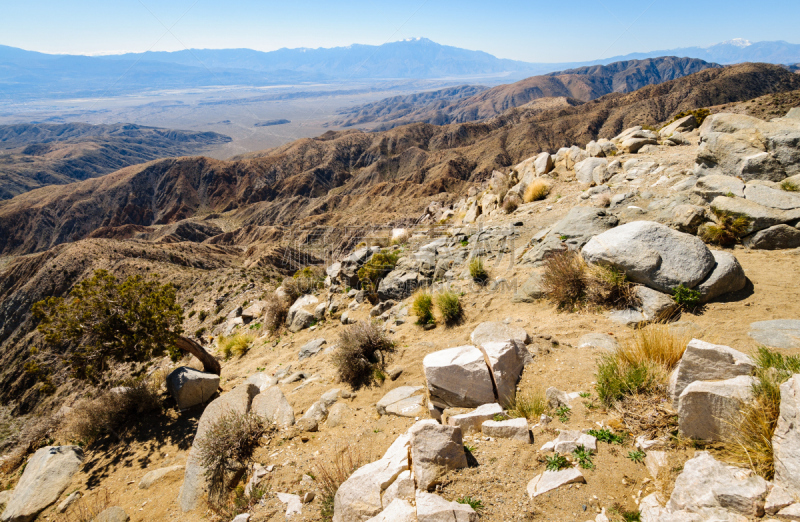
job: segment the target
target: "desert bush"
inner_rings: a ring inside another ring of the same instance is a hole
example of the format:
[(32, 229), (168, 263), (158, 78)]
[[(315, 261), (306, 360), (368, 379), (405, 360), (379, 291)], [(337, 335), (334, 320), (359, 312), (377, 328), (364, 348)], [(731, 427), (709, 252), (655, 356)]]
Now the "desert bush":
[(526, 418), (532, 420), (538, 420), (541, 415), (549, 411), (549, 404), (544, 390), (540, 388), (536, 388), (518, 392), (512, 401), (507, 411), (509, 416), (515, 418)]
[(627, 363), (621, 360), (613, 354), (608, 354), (600, 357), (596, 376), (596, 389), (599, 398), (606, 406), (610, 406), (628, 395), (647, 394), (655, 392), (663, 379), (660, 369), (657, 365), (650, 363)]
[(570, 250), (565, 250), (548, 255), (544, 261), (544, 269), (542, 275), (542, 283), (548, 299), (555, 303), (559, 309), (574, 309), (577, 305), (585, 300), (586, 288), (585, 274), (586, 270), (586, 263), (578, 253)]
[(549, 195), (551, 188), (549, 184), (544, 179), (536, 179), (525, 188), (523, 199), (525, 203), (528, 203), (544, 199)]
[(469, 266), (469, 272), (471, 277), (473, 281), (479, 284), (485, 284), (489, 279), (489, 275), (484, 265), (482, 258), (476, 257), (470, 261)]
[(339, 378), (355, 390), (365, 387), (370, 387), (375, 383), (377, 372), (385, 372), (387, 358), (396, 351), (395, 343), (389, 339), (379, 326), (372, 322), (363, 321), (346, 327), (339, 337), (338, 347), (332, 358)]
[(393, 270), (397, 263), (399, 254), (385, 250), (374, 254), (358, 271), (357, 274), (363, 288), (368, 292), (373, 293), (377, 290), (379, 282), (390, 272)]
[(249, 350), (254, 340), (254, 336), (250, 334), (241, 333), (237, 333), (231, 336), (220, 336), (218, 340), (218, 347), (226, 359), (228, 359), (234, 355), (240, 357), (246, 354)]
[(700, 227), (699, 232), (700, 238), (707, 243), (723, 246), (731, 246), (740, 241), (743, 236), (747, 233), (750, 225), (750, 220), (745, 216), (732, 213), (716, 209), (711, 209), (716, 217), (716, 223), (713, 224), (709, 223)]
[(673, 119), (668, 122), (661, 128), (665, 127), (674, 122), (680, 119), (689, 115), (694, 115), (698, 126), (699, 127), (707, 117), (711, 114), (709, 109), (703, 108), (686, 111), (682, 111), (676, 115)]
[(781, 190), (786, 191), (792, 192), (796, 192), (800, 191), (800, 185), (791, 180), (787, 179), (782, 181), (780, 185)]
[(246, 467), (250, 462), (253, 454), (259, 445), (259, 440), (267, 431), (268, 426), (265, 422), (264, 418), (252, 412), (244, 414), (230, 411), (217, 419), (200, 438), (197, 443), (199, 462), (204, 469), (209, 486), (209, 501), (214, 505), (221, 505), (226, 496), (226, 479), (229, 473), (243, 473)]
[(621, 270), (614, 267), (599, 265), (587, 265), (585, 275), (586, 296), (587, 302), (602, 306), (611, 306), (617, 308), (626, 308), (638, 303), (634, 292), (635, 286), (627, 278), (626, 274)]
[(761, 346), (753, 359), (756, 365), (755, 374), (756, 380), (753, 386), (753, 396), (732, 418), (724, 420), (735, 427), (728, 438), (723, 441), (723, 458), (730, 463), (748, 467), (769, 481), (774, 477), (774, 461), (772, 441), (780, 412), (780, 385), (787, 381), (793, 374), (800, 372), (800, 356), (785, 356), (778, 352)]
[(155, 379), (143, 380), (132, 385), (102, 392), (95, 398), (81, 400), (72, 409), (67, 416), (64, 423), (64, 430), (68, 437), (87, 443), (91, 443), (104, 435), (109, 434), (119, 441), (122, 437), (122, 430), (137, 423), (142, 414), (159, 411), (163, 408), (160, 393), (161, 382)]
[(289, 304), (274, 294), (267, 302), (264, 309), (264, 320), (268, 331), (273, 334), (278, 331), (284, 325), (288, 315)]
[(457, 323), (463, 318), (463, 311), (459, 295), (456, 293), (448, 290), (438, 293), (436, 296), (436, 305), (442, 317), (443, 321), (446, 325), (452, 325)]
[(412, 310), (417, 317), (417, 324), (422, 326), (435, 323), (433, 312), (433, 297), (427, 290), (421, 290), (416, 293), (412, 305)]
[(204, 322), (208, 315), (208, 312), (205, 310), (201, 310), (198, 314), (198, 318), (200, 322)]
[(510, 214), (517, 210), (520, 204), (520, 201), (518, 197), (514, 195), (507, 195), (504, 199), (502, 205), (503, 210), (506, 214)]
[(688, 309), (690, 310), (698, 307), (701, 299), (701, 294), (699, 291), (688, 288), (681, 284), (673, 290), (672, 295), (674, 301), (682, 308)]
[(333, 457), (329, 460), (317, 462), (314, 468), (317, 482), (321, 491), (320, 508), (321, 519), (325, 521), (330, 522), (334, 514), (334, 501), (336, 493), (341, 485), (358, 469), (372, 460), (368, 452), (363, 451), (361, 447), (353, 445), (347, 445), (343, 448), (336, 448), (333, 452)]

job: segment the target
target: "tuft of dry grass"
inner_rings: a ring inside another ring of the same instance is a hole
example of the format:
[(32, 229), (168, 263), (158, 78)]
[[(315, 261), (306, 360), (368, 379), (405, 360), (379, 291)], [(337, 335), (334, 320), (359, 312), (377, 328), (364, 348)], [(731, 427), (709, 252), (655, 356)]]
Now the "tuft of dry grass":
[(716, 224), (706, 224), (701, 227), (698, 234), (702, 240), (708, 243), (720, 246), (731, 246), (740, 241), (743, 236), (747, 234), (750, 224), (750, 220), (746, 216), (734, 214), (729, 212), (713, 209), (713, 212), (716, 218)]
[(99, 488), (83, 496), (72, 504), (65, 513), (63, 520), (66, 522), (91, 522), (95, 520), (98, 515), (113, 505), (107, 488)]
[(549, 411), (549, 404), (546, 395), (545, 390), (541, 388), (534, 388), (519, 392), (511, 402), (507, 410), (508, 415), (513, 418), (526, 418), (530, 420), (538, 420), (541, 415)]
[(585, 280), (586, 263), (578, 253), (570, 250), (564, 250), (547, 256), (544, 261), (544, 270), (542, 274), (542, 283), (548, 299), (555, 303), (559, 309), (573, 309), (585, 299), (585, 293), (586, 289)]
[(545, 199), (549, 195), (551, 188), (547, 181), (540, 179), (536, 179), (526, 187), (523, 197), (524, 202), (528, 203)]
[(442, 316), (443, 321), (447, 326), (451, 326), (460, 322), (463, 317), (463, 309), (460, 300), (459, 295), (452, 291), (449, 290), (438, 293), (435, 298), (437, 307)]
[(787, 179), (782, 181), (780, 185), (781, 190), (786, 191), (792, 192), (796, 192), (800, 191), (800, 186), (792, 180)]
[(218, 347), (226, 359), (230, 358), (234, 355), (240, 357), (246, 354), (251, 347), (254, 340), (254, 335), (243, 333), (237, 333), (229, 337), (221, 336), (218, 341)]
[(502, 205), (503, 209), (506, 214), (511, 214), (516, 211), (520, 204), (520, 201), (518, 197), (512, 194), (513, 195), (507, 195), (504, 199)]
[(318, 461), (315, 465), (315, 475), (321, 491), (320, 508), (321, 519), (330, 522), (334, 514), (334, 501), (336, 493), (341, 485), (358, 469), (372, 461), (371, 452), (364, 450), (361, 446), (349, 444), (342, 448), (336, 447), (333, 452), (333, 457), (328, 460)]
[(285, 300), (274, 295), (267, 302), (264, 312), (264, 322), (267, 329), (272, 335), (278, 332), (285, 323), (288, 313), (289, 306)]
[(346, 327), (339, 337), (338, 347), (333, 356), (333, 362), (336, 367), (336, 372), (341, 381), (350, 385), (355, 390), (375, 384), (377, 376), (385, 372), (387, 359), (396, 349), (396, 345), (375, 322), (362, 321)]
[(485, 284), (489, 279), (489, 275), (484, 265), (482, 258), (478, 257), (474, 257), (469, 263), (469, 271), (470, 275), (474, 282), (481, 284)]
[(628, 364), (653, 363), (663, 367), (666, 372), (671, 372), (679, 362), (688, 344), (691, 340), (691, 335), (676, 333), (665, 324), (652, 324), (634, 331), (634, 335), (622, 343), (617, 351), (620, 360)]

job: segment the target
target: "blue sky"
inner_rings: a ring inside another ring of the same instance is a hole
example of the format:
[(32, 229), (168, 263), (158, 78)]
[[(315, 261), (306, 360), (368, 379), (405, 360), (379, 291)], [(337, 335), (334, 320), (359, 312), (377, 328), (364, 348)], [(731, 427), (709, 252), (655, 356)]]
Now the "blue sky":
[(443, 44), (489, 52), (497, 57), (536, 62), (578, 61), (603, 58), (635, 52), (708, 45), (735, 38), (754, 40), (784, 40), (800, 44), (800, 4), (797, 0), (762, 3), (742, 0), (714, 1), (703, 0), (573, 1), (510, 1), (501, 3), (467, 0), (372, 1), (274, 0), (103, 0), (4, 0), (0, 5), (0, 44), (51, 53), (92, 54), (192, 48), (227, 48), (244, 47), (267, 51), (285, 47), (330, 47), (360, 43), (377, 45), (410, 37), (426, 37)]

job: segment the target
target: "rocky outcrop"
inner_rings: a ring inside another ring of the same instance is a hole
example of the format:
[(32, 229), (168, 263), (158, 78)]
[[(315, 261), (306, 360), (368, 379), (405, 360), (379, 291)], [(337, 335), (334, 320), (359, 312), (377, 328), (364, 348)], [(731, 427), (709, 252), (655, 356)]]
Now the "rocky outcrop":
[(619, 221), (617, 217), (605, 210), (588, 207), (573, 207), (563, 219), (553, 225), (541, 242), (533, 245), (531, 249), (523, 256), (522, 263), (536, 266), (540, 264), (547, 255), (567, 248), (575, 251), (579, 250), (593, 237), (615, 227)]
[(318, 298), (311, 294), (307, 294), (298, 298), (289, 309), (286, 321), (286, 325), (291, 332), (297, 332), (311, 326), (315, 320), (314, 310), (319, 303)]
[(694, 289), (701, 293), (701, 303), (707, 303), (723, 295), (741, 290), (747, 285), (747, 278), (741, 265), (732, 253), (715, 250), (710, 251), (714, 258), (715, 264), (710, 274)]

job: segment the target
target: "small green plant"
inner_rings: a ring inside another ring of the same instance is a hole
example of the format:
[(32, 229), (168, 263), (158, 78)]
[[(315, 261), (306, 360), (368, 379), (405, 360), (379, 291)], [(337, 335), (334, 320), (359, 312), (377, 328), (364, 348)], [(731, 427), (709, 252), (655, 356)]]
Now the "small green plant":
[(417, 317), (417, 324), (421, 326), (429, 324), (435, 324), (435, 319), (433, 313), (433, 295), (426, 291), (422, 290), (415, 295), (412, 305), (412, 310)]
[(730, 246), (740, 241), (743, 236), (749, 231), (750, 223), (750, 219), (746, 216), (714, 208), (711, 209), (716, 218), (716, 224), (704, 224), (699, 230), (698, 235), (705, 242), (721, 246)]
[(189, 319), (190, 318), (193, 317), (196, 313), (196, 311), (195, 310), (191, 310), (188, 314)]
[(208, 312), (205, 310), (201, 310), (198, 314), (198, 319), (200, 322), (204, 322), (208, 315)]
[(731, 198), (735, 198), (736, 196), (730, 191), (726, 193), (725, 196)]
[(444, 291), (436, 295), (436, 304), (439, 311), (445, 324), (449, 326), (456, 324), (463, 318), (463, 310), (460, 302), (459, 295), (451, 291)]
[(456, 500), (457, 503), (468, 505), (477, 513), (484, 511), (484, 506), (481, 500), (474, 498), (470, 496), (464, 496)]
[(509, 417), (516, 418), (538, 419), (541, 415), (549, 410), (549, 405), (544, 389), (534, 389), (523, 392), (518, 392), (507, 410)]
[(205, 327), (201, 327), (195, 331), (195, 337), (199, 339), (200, 338), (205, 334), (206, 330), (206, 328)]
[(800, 191), (800, 185), (789, 179), (785, 179), (787, 180), (782, 181), (780, 185), (781, 190), (786, 191), (792, 192), (796, 192)]
[(637, 450), (633, 451), (629, 451), (626, 457), (635, 463), (642, 463), (644, 460), (645, 456), (646, 456), (644, 452), (640, 450)]
[(505, 420), (506, 418), (506, 416), (502, 414), (496, 414), (493, 416), (493, 420), (497, 422), (500, 422)]
[(601, 430), (589, 429), (588, 434), (595, 437), (598, 441), (610, 444), (616, 444), (620, 445), (624, 443), (625, 439), (624, 435), (614, 433), (610, 430), (606, 428), (599, 429)]
[(470, 261), (469, 265), (469, 269), (470, 275), (473, 281), (479, 284), (484, 284), (489, 280), (489, 275), (484, 266), (483, 260), (479, 257), (475, 257)]
[(639, 511), (635, 510), (629, 511), (625, 509), (617, 503), (609, 508), (608, 513), (616, 518), (613, 520), (621, 520), (621, 522), (641, 522), (641, 515)]
[(477, 448), (473, 446), (466, 444), (463, 445), (465, 451), (469, 453), (474, 453), (474, 452)]
[(249, 324), (249, 329), (252, 330), (256, 330), (261, 328), (263, 324), (259, 323), (254, 323), (250, 325)]
[(681, 284), (673, 290), (673, 300), (682, 308), (691, 310), (699, 306), (701, 298), (701, 294), (699, 291), (688, 288)]
[(462, 239), (460, 243), (462, 247), (464, 247), (468, 246), (469, 242), (468, 239)]
[(586, 469), (594, 469), (595, 466), (592, 460), (593, 452), (582, 445), (579, 445), (573, 452), (573, 454), (578, 463), (581, 468)]
[(564, 456), (557, 452), (551, 456), (545, 456), (546, 464), (546, 469), (550, 471), (558, 471), (570, 466), (569, 460)]
[(582, 398), (589, 398), (591, 397), (591, 393), (587, 392), (580, 392), (579, 395)]
[(562, 423), (566, 423), (569, 421), (571, 413), (571, 408), (565, 405), (558, 408), (555, 413), (559, 418)]

